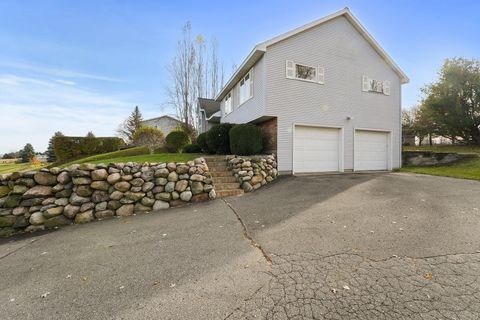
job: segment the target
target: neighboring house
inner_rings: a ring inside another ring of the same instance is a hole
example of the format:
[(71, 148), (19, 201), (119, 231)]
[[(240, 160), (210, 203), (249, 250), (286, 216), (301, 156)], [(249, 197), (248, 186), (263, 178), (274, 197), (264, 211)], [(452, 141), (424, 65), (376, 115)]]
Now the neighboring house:
[(177, 119), (170, 116), (165, 115), (160, 117), (159, 117), (142, 121), (142, 125), (144, 126), (148, 126), (157, 128), (157, 129), (161, 130), (165, 137), (167, 135), (172, 131), (177, 128), (183, 123)]
[(199, 115), (198, 124), (198, 130), (200, 134), (209, 130), (213, 124), (220, 122), (221, 115), (220, 108), (220, 102), (212, 99), (198, 98)]
[[(209, 110), (213, 120), (232, 123), (255, 123), (262, 127), (268, 138), (266, 149), (276, 151), (280, 173), (333, 172), (371, 170), (390, 170), (401, 166), (401, 85), (409, 81), (407, 77), (352, 14), (349, 9), (345, 9), (259, 44), (255, 47), (214, 100), (210, 100), (209, 104), (218, 106), (219, 110)], [(199, 101), (200, 108), (206, 105), (204, 101)]]

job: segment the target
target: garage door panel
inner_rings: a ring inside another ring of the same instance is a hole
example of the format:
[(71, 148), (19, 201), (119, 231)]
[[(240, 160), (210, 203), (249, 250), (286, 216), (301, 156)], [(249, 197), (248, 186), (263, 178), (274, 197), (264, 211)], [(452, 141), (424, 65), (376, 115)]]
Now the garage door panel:
[(360, 130), (356, 130), (355, 135), (355, 153), (354, 158), (356, 171), (367, 170), (388, 170), (388, 146), (389, 142), (388, 138), (389, 134), (386, 132)]
[(340, 132), (340, 129), (330, 128), (309, 127), (301, 126), (296, 126), (295, 129), (294, 154), (294, 170), (296, 173), (309, 172), (322, 172), (339, 171)]

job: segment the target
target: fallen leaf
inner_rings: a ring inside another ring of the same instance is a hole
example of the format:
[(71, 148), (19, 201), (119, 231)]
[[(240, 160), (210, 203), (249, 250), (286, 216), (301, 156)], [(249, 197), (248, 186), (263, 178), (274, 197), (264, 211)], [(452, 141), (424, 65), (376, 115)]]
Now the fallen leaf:
[(119, 289), (124, 289), (124, 286), (120, 286)]
[(85, 276), (80, 279), (84, 282), (86, 282), (88, 279), (88, 277)]
[(130, 224), (130, 221), (126, 220), (122, 220), (121, 223), (126, 224)]
[(71, 279), (72, 277), (71, 273), (70, 275), (69, 273), (66, 277), (66, 279)]
[(170, 286), (172, 288), (176, 286), (176, 284), (175, 283), (171, 283)]
[(15, 301), (15, 298), (12, 298), (8, 301), (13, 302)]
[(153, 283), (154, 286), (158, 285), (159, 283), (160, 285), (160, 280), (155, 280)]
[(40, 296), (43, 298), (46, 298), (50, 293), (51, 292), (46, 292)]
[(335, 294), (336, 292), (337, 294), (337, 289), (333, 288), (332, 287), (331, 292)]
[(369, 232), (373, 234), (375, 232), (372, 230)]
[(350, 290), (350, 287), (348, 285), (344, 285), (343, 288), (343, 289), (348, 290)]
[(432, 280), (433, 276), (433, 274), (429, 272), (430, 273), (426, 273), (424, 276), (424, 278), (428, 280)]

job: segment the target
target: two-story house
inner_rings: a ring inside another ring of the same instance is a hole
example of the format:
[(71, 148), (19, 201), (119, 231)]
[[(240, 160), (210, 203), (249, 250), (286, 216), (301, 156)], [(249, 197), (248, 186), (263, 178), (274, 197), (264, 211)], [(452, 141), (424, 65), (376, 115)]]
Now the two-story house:
[(205, 128), (216, 122), (243, 123), (249, 122), (260, 125), (269, 137), (266, 148), (277, 153), (278, 167), (281, 173), (336, 172), (372, 170), (390, 170), (401, 166), (401, 86), (409, 81), (407, 77), (347, 8), (259, 44), (254, 48), (214, 100), (200, 99), (199, 104)]

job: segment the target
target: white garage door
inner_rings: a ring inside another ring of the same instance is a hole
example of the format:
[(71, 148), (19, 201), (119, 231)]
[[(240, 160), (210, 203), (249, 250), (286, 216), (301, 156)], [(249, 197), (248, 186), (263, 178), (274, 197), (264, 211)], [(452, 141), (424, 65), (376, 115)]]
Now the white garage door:
[(340, 129), (300, 126), (296, 126), (294, 138), (294, 153), (293, 157), (294, 165), (294, 173), (323, 172), (340, 171), (339, 158), (341, 143)]
[(355, 151), (354, 157), (355, 165), (355, 171), (368, 170), (388, 170), (388, 140), (389, 134), (386, 132), (369, 131), (361, 130), (356, 130), (355, 135), (354, 147)]

